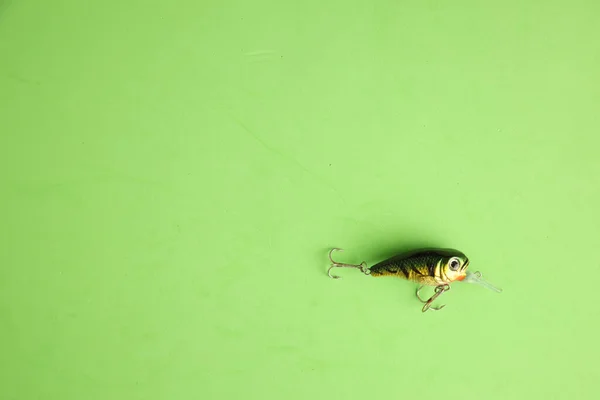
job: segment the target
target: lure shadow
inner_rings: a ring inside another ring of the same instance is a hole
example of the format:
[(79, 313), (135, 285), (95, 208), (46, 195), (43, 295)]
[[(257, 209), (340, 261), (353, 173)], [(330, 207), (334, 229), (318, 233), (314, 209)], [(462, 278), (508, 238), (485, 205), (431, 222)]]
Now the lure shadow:
[(365, 243), (358, 246), (352, 247), (343, 243), (332, 243), (331, 247), (322, 250), (321, 259), (328, 263), (327, 255), (331, 248), (340, 248), (344, 250), (343, 254), (336, 257), (341, 258), (348, 257), (345, 262), (358, 262), (365, 261), (369, 266), (401, 253), (417, 249), (447, 247), (445, 241), (435, 238), (432, 234), (435, 229), (428, 231), (421, 227), (415, 228), (404, 226), (393, 232), (388, 231), (376, 230), (371, 227), (357, 232), (346, 242), (351, 243)]

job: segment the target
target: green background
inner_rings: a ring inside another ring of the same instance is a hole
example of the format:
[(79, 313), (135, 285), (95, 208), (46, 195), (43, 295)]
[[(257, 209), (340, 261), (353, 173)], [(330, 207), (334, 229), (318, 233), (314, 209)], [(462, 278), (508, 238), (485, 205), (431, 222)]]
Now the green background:
[[(1, 181), (0, 294), (0, 399), (441, 399), (593, 399), (600, 388), (597, 278), (600, 271), (600, 164), (597, 158), (600, 142), (600, 7), (598, 1), (271, 1), (34, 1), (0, 0), (0, 175)], [(340, 270), (341, 281), (327, 278), (327, 250), (342, 246), (338, 260), (371, 264), (399, 251), (418, 246), (456, 247), (468, 254), (472, 267), (505, 291), (500, 294), (460, 282), (439, 300), (448, 306), (442, 311), (422, 314), (412, 284), (398, 279), (365, 277), (355, 270)]]

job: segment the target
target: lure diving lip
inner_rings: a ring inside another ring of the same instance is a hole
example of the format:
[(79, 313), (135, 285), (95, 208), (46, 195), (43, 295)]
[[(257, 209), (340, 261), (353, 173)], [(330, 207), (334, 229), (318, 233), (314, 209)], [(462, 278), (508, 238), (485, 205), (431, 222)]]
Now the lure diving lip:
[(502, 289), (496, 287), (482, 278), (482, 274), (478, 271), (474, 272), (468, 271), (466, 277), (462, 282), (473, 283), (489, 289), (498, 293), (502, 293)]
[[(350, 264), (337, 262), (332, 259), (332, 252), (344, 250), (334, 247), (329, 253), (331, 264), (328, 270), (328, 275), (335, 280), (341, 277), (331, 274), (332, 268), (352, 268), (359, 269), (362, 273), (376, 277), (383, 276), (394, 276), (420, 284), (416, 292), (418, 299), (424, 304), (422, 311), (442, 309), (445, 305), (433, 307), (432, 303), (442, 294), (450, 289), (450, 284), (456, 281), (461, 281), (476, 284), (499, 293), (503, 291), (483, 279), (481, 273), (468, 271), (469, 259), (465, 254), (455, 249), (435, 248), (419, 249), (399, 254), (378, 263), (369, 268), (364, 261), (359, 264)], [(427, 300), (423, 300), (420, 296), (420, 290), (425, 286), (433, 286), (435, 293)]]

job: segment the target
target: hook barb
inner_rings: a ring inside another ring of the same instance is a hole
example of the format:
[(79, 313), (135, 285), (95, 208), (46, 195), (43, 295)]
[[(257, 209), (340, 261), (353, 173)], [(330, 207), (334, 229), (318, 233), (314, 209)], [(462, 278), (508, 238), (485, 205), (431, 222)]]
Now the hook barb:
[(445, 307), (445, 305), (441, 305), (437, 307), (432, 306), (432, 303), (443, 293), (451, 289), (449, 284), (443, 284), (435, 287), (435, 291), (434, 295), (427, 300), (423, 300), (420, 296), (420, 292), (424, 285), (421, 285), (416, 291), (416, 296), (421, 302), (425, 304), (422, 309), (423, 313), (429, 310), (438, 311)]

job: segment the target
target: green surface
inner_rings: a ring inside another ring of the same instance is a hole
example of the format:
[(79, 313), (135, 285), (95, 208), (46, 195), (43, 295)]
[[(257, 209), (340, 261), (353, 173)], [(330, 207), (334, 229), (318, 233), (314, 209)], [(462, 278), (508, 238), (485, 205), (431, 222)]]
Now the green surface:
[[(595, 1), (503, 2), (451, 1), (202, 1), (0, 1), (0, 215), (0, 400), (276, 399), (594, 399), (600, 390), (598, 296), (600, 225), (600, 72), (599, 2)], [(457, 247), (469, 255), (472, 267), (505, 291), (500, 294), (459, 282), (439, 300), (448, 305), (443, 311), (422, 314), (411, 283), (391, 278), (374, 279), (354, 270), (340, 270), (342, 281), (327, 278), (327, 252), (332, 246), (347, 249), (336, 257), (345, 262), (375, 262), (400, 250), (425, 245)]]

